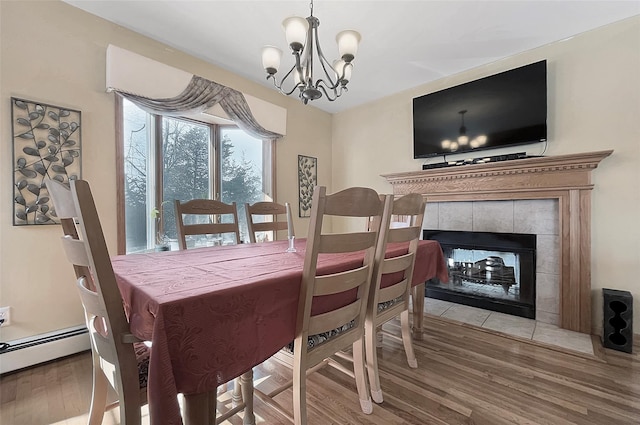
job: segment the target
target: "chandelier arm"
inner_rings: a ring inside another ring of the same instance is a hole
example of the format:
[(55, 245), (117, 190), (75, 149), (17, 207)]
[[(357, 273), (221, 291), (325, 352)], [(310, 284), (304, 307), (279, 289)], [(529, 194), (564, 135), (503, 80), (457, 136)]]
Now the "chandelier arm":
[(295, 84), (291, 90), (287, 91), (282, 87), (287, 79), (295, 71), (293, 70), (298, 70), (298, 72), (301, 72), (300, 61), (300, 56), (295, 52), (291, 53), (295, 56), (295, 62), (296, 62), (280, 81), (280, 83), (277, 82), (277, 78), (273, 75), (268, 75), (267, 78), (273, 78), (274, 86), (283, 94), (287, 95), (291, 95), (296, 89), (300, 87), (299, 83)]
[(337, 80), (334, 84), (333, 82), (328, 74), (327, 70), (325, 68), (323, 64), (323, 70), (325, 71), (325, 75), (329, 81), (329, 83), (323, 80), (325, 79), (319, 78), (317, 79), (314, 86), (317, 88), (320, 87), (321, 83), (327, 87), (327, 89), (335, 91), (339, 86), (340, 88), (340, 80)]
[[(327, 64), (331, 70), (337, 75), (338, 73), (332, 65), (326, 58), (323, 53), (318, 39), (317, 31), (317, 27), (314, 29), (316, 41), (316, 50), (320, 64), (321, 65), (325, 75), (328, 82), (323, 82), (327, 87), (329, 89), (335, 91), (340, 84), (340, 78), (334, 82), (330, 74), (327, 69)], [(324, 79), (320, 78), (315, 82), (315, 87), (318, 88), (320, 82)], [(344, 73), (344, 67), (343, 69), (343, 75)], [(344, 77), (344, 75), (341, 76)]]
[[(324, 94), (329, 101), (334, 101), (342, 94), (338, 94), (338, 92), (334, 89), (332, 90), (333, 94), (333, 98), (330, 94), (326, 89), (323, 84), (319, 84), (318, 87)], [(318, 84), (319, 83), (323, 82), (320, 80), (318, 80)]]
[(287, 91), (282, 88), (282, 83), (284, 82), (284, 78), (279, 85), (278, 83), (277, 83), (275, 78), (273, 78), (274, 85), (279, 91), (281, 93), (288, 96), (289, 95), (291, 95), (295, 90), (299, 88), (299, 85), (294, 86), (290, 91)]
[(282, 88), (282, 83), (283, 85), (288, 76), (289, 77), (296, 67), (294, 65), (289, 71), (281, 81), (279, 87), (277, 84), (276, 86), (280, 92), (286, 95), (291, 95), (294, 91), (300, 87), (300, 84), (298, 84), (294, 85), (290, 91), (286, 91), (286, 90)]
[[(340, 88), (340, 91), (345, 90), (343, 91), (348, 91), (347, 86), (348, 82), (342, 82), (346, 74), (346, 67), (348, 66), (352, 68), (354, 64), (350, 63), (346, 63), (343, 68), (342, 74), (339, 78), (334, 85), (332, 80), (330, 80), (331, 85), (327, 83), (321, 79), (316, 80), (316, 87), (319, 87), (321, 82), (328, 87), (325, 87), (330, 90), (337, 91), (338, 88)], [(332, 70), (336, 70), (330, 65)], [(324, 73), (327, 74), (326, 68)], [(337, 95), (338, 98), (341, 95)]]

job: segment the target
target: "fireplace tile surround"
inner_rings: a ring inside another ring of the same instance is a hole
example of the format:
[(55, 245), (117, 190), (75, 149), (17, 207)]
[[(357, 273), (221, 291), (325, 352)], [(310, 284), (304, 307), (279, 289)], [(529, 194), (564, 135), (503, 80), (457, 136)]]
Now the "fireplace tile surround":
[(536, 320), (555, 325), (560, 325), (558, 299), (560, 276), (560, 265), (558, 223), (559, 219), (558, 201), (554, 199), (539, 199), (533, 200), (485, 201), (441, 202), (427, 204), (423, 229), (430, 229), (484, 232), (536, 234), (537, 243), (536, 248)]
[[(537, 247), (541, 250), (559, 251), (558, 260), (543, 260), (539, 267), (541, 294), (545, 310), (556, 310), (552, 303), (558, 303), (557, 313), (541, 311), (541, 316), (551, 313), (545, 320), (550, 323), (557, 321), (561, 328), (583, 333), (591, 333), (591, 191), (594, 186), (591, 181), (591, 174), (601, 161), (614, 151), (604, 151), (521, 159), (381, 175), (393, 186), (393, 193), (398, 196), (410, 193), (420, 193), (426, 198), (428, 218), (430, 203), (443, 203), (448, 205), (438, 206), (438, 225), (441, 219), (445, 225), (466, 227), (485, 226), (485, 231), (499, 231), (504, 228), (546, 228)], [(557, 215), (547, 215), (544, 211), (549, 209), (549, 204), (529, 204), (516, 201), (553, 200), (557, 205)], [(557, 265), (559, 280), (556, 291), (553, 282), (543, 282), (551, 278)], [(503, 205), (494, 201), (513, 201), (513, 212), (509, 207), (503, 211)]]

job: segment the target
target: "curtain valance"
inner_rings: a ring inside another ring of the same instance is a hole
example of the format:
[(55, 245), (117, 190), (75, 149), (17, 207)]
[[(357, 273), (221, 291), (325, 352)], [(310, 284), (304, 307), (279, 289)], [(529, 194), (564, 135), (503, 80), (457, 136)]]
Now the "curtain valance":
[(244, 94), (231, 88), (144, 57), (115, 46), (109, 45), (107, 51), (107, 90), (118, 92), (147, 111), (155, 114), (172, 115), (198, 114), (204, 112), (231, 120), (247, 133), (262, 139), (278, 139), (286, 133), (286, 109)]

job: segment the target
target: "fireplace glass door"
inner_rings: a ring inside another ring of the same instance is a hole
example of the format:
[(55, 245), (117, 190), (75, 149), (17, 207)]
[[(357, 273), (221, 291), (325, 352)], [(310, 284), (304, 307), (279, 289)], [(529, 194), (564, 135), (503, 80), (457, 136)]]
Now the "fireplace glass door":
[(423, 238), (440, 241), (448, 267), (449, 283), (444, 283), (436, 279), (428, 281), (426, 287), (426, 296), (481, 308), (535, 319), (535, 257), (536, 235), (503, 233), (425, 230)]

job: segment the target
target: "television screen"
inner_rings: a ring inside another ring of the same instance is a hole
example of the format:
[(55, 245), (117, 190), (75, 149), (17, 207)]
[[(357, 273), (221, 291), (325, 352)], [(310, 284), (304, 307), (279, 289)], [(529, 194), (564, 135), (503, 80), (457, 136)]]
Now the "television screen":
[(538, 62), (418, 97), (413, 99), (414, 158), (424, 158), (443, 155), (472, 152), (487, 149), (545, 141), (547, 136), (547, 102), (546, 61)]

